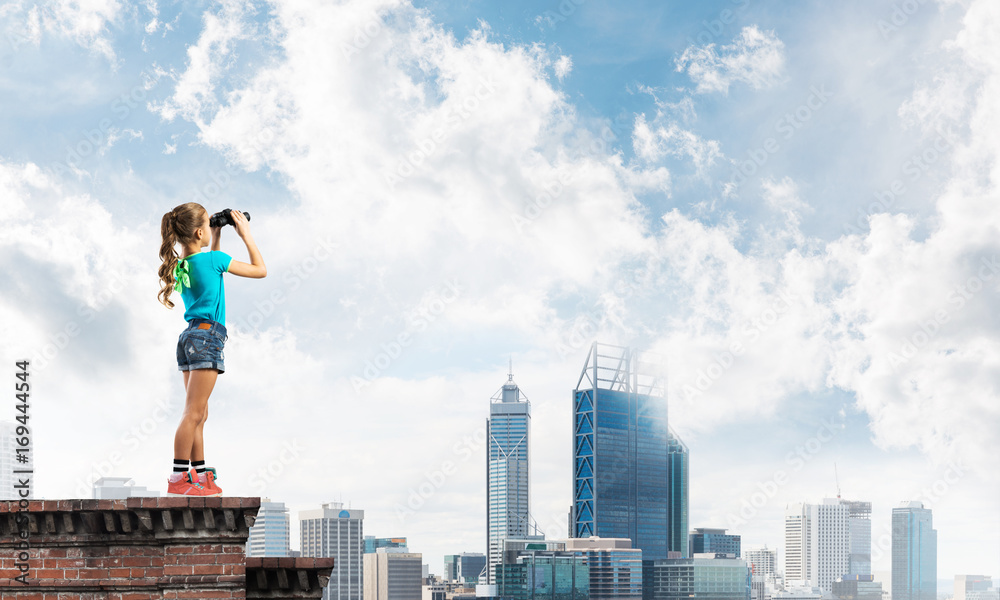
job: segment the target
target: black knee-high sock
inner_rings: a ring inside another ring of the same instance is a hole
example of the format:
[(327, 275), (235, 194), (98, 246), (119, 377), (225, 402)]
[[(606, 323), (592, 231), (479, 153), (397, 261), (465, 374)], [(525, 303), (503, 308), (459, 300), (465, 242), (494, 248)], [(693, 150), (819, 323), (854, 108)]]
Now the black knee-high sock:
[(206, 471), (205, 462), (204, 460), (197, 461), (191, 460), (191, 466), (196, 468), (196, 472), (199, 476)]
[(175, 473), (186, 473), (189, 469), (189, 461), (185, 459), (184, 460), (174, 458), (173, 471)]

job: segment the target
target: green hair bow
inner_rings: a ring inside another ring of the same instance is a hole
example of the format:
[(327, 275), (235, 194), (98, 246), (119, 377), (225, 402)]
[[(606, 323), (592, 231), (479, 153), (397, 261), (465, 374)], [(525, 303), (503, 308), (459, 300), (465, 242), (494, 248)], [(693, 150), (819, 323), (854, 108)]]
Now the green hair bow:
[(188, 261), (185, 259), (179, 261), (174, 270), (175, 286), (175, 290), (179, 292), (182, 291), (183, 287), (191, 287)]

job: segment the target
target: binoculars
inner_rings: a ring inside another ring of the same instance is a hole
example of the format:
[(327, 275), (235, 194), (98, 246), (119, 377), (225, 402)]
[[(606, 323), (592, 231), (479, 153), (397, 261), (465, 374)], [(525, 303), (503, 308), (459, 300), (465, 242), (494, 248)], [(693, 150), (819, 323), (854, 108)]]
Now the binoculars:
[[(210, 227), (222, 227), (228, 225), (235, 225), (231, 215), (232, 209), (227, 208), (210, 216)], [(250, 214), (246, 212), (243, 213), (248, 221), (250, 220)]]

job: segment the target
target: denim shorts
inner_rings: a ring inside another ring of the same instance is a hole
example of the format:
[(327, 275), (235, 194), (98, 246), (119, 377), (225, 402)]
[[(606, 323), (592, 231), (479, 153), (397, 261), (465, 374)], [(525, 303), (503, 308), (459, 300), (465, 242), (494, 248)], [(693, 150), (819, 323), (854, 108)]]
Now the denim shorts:
[(176, 353), (179, 371), (186, 371), (198, 369), (217, 369), (220, 375), (225, 371), (223, 350), (225, 342), (228, 338), (226, 328), (220, 323), (205, 319), (193, 319), (188, 322), (188, 327), (179, 335)]

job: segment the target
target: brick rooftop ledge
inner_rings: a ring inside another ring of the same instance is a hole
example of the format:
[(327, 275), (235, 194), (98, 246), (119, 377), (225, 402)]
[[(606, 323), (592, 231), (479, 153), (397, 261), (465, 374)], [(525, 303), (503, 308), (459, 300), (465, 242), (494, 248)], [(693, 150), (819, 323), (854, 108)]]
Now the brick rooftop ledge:
[[(116, 500), (29, 500), (25, 509), (16, 501), (0, 501), (0, 598), (18, 600), (117, 600), (295, 598), (320, 598), (333, 566), (332, 559), (261, 559), (246, 559), (244, 547), (260, 505), (260, 497), (232, 497), (204, 498), (163, 497)], [(27, 549), (20, 547), (23, 531), (28, 531)], [(25, 573), (27, 585), (14, 579)], [(20, 560), (20, 552), (27, 552), (27, 561)]]
[(334, 566), (334, 558), (278, 557), (248, 557), (246, 560), (247, 598), (322, 598), (322, 588), (326, 586), (330, 578), (330, 574)]

